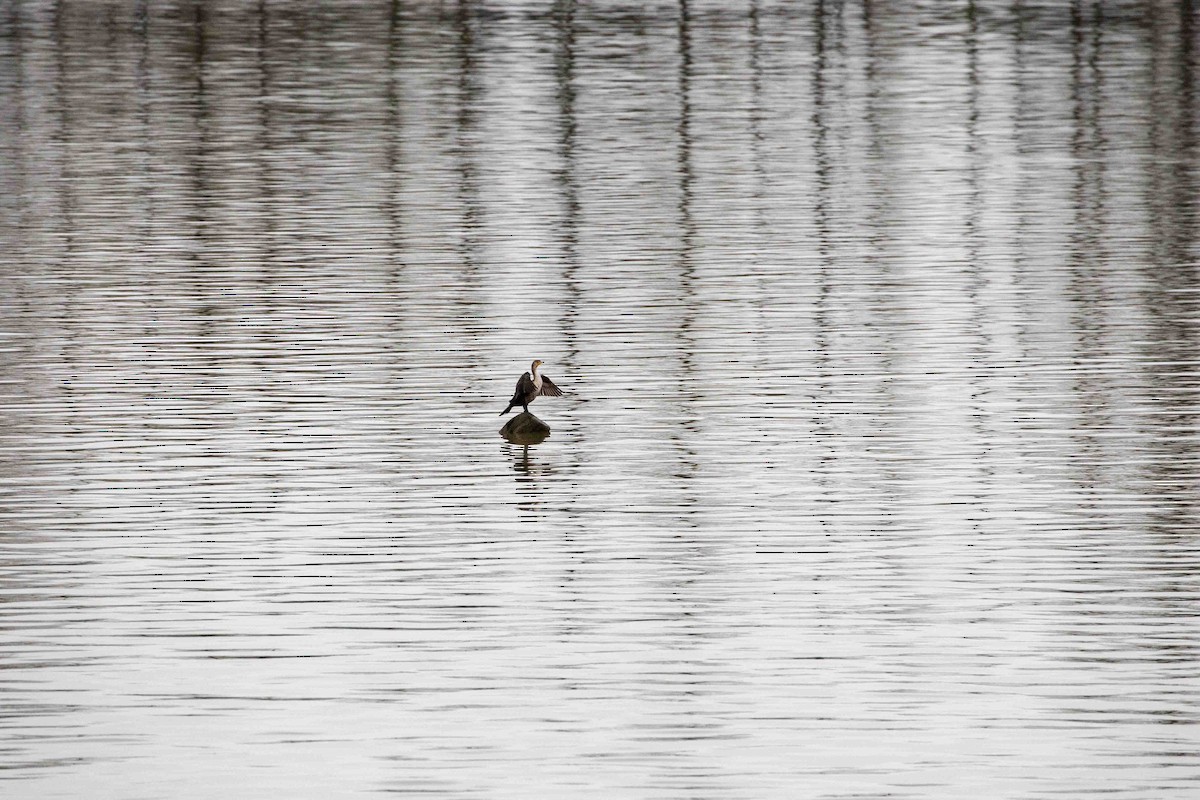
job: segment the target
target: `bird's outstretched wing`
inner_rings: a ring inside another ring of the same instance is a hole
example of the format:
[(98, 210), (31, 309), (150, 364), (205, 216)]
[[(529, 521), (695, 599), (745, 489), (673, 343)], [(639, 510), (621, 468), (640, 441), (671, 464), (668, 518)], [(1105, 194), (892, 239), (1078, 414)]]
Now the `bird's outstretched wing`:
[(558, 397), (563, 395), (563, 392), (546, 376), (542, 376), (542, 386), (540, 392), (540, 396), (551, 396)]

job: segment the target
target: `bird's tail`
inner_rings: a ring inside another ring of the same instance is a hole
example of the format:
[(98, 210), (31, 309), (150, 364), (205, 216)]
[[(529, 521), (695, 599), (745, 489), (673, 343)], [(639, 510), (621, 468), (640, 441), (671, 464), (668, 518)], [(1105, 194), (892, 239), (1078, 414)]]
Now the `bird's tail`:
[(512, 404), (511, 404), (503, 410), (500, 414), (502, 416), (506, 414), (511, 410), (512, 406)]

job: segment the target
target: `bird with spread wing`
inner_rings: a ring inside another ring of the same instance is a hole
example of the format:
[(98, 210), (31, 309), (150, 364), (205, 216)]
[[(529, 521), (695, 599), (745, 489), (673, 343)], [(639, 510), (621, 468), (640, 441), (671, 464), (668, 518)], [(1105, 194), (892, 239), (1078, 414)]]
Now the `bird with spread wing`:
[(547, 396), (558, 397), (564, 394), (549, 378), (539, 374), (538, 369), (544, 362), (540, 360), (533, 360), (530, 371), (523, 374), (517, 383), (514, 394), (508, 405), (499, 415), (507, 414), (514, 407), (520, 405), (527, 414), (529, 404), (539, 396)]

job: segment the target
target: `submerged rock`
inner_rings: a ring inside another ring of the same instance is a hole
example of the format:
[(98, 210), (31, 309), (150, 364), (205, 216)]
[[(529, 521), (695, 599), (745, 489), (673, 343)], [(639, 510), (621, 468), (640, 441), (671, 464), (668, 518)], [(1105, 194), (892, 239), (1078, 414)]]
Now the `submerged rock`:
[(522, 412), (508, 420), (500, 430), (500, 434), (507, 440), (516, 444), (538, 444), (550, 435), (550, 427), (530, 412)]

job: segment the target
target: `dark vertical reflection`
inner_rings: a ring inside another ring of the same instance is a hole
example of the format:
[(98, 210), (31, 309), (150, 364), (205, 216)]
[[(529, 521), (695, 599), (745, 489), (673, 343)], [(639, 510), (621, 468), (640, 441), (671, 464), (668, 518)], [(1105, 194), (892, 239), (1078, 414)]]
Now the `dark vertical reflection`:
[[(693, 329), (698, 308), (694, 285), (695, 279), (694, 250), (697, 227), (693, 215), (693, 186), (694, 180), (692, 128), (692, 73), (693, 67), (691, 14), (688, 0), (680, 0), (678, 8), (678, 92), (679, 110), (677, 128), (677, 170), (679, 182), (679, 249), (678, 253), (679, 291), (682, 307), (677, 335), (680, 364), (680, 426), (687, 434), (671, 434), (681, 451), (682, 464), (681, 469), (685, 487), (699, 469), (695, 451), (689, 441), (690, 437), (698, 433), (698, 419), (695, 410), (699, 395), (696, 382), (696, 342)], [(694, 510), (696, 498), (690, 498), (686, 505), (689, 510)]]
[[(225, 310), (226, 294), (212, 277), (216, 265), (213, 257), (223, 233), (218, 227), (219, 201), (218, 173), (214, 170), (216, 126), (209, 89), (210, 50), (209, 27), (211, 23), (207, 0), (193, 0), (190, 18), (192, 87), (191, 97), (194, 146), (187, 155), (190, 161), (190, 214), (194, 244), (189, 254), (193, 266), (191, 284), (194, 294), (197, 362), (196, 380), (207, 396), (207, 402), (212, 409), (222, 404), (228, 395), (228, 376), (225, 370), (225, 360), (218, 355), (216, 344), (221, 338), (222, 315)], [(237, 424), (233, 416), (216, 418), (221, 427)]]
[[(980, 126), (981, 98), (979, 9), (975, 0), (969, 0), (966, 11), (967, 101), (966, 135), (967, 165), (967, 206), (965, 210), (965, 242), (966, 268), (970, 277), (969, 294), (971, 323), (975, 339), (973, 352), (978, 365), (986, 364), (989, 357), (987, 342), (987, 298), (989, 265), (984, 264), (983, 188), (986, 160)], [(976, 370), (976, 377), (969, 382), (972, 407), (972, 427), (979, 441), (986, 441), (986, 379)], [(992, 469), (985, 444), (978, 463), (982, 475), (990, 477)]]
[[(897, 311), (891, 301), (893, 285), (899, 280), (891, 252), (890, 223), (898, 205), (889, 194), (904, 182), (892, 175), (892, 166), (886, 144), (889, 137), (887, 100), (889, 56), (886, 18), (873, 1), (864, 0), (861, 13), (864, 57), (863, 72), (865, 147), (864, 157), (868, 167), (865, 196), (861, 198), (868, 258), (876, 287), (873, 300), (881, 326), (903, 325), (903, 314)], [(878, 389), (884, 408), (900, 407), (894, 377), (899, 370), (903, 345), (897, 337), (881, 337), (878, 354)], [(881, 505), (894, 505), (905, 490), (901, 483), (902, 466), (879, 463), (881, 474)], [(877, 423), (881, 440), (895, 436), (897, 425), (886, 415), (880, 414)], [(895, 525), (894, 519), (883, 519), (883, 526)]]
[[(254, 120), (258, 170), (258, 193), (254, 205), (259, 233), (257, 237), (261, 256), (257, 271), (259, 277), (256, 288), (264, 306), (273, 317), (279, 313), (278, 284), (281, 279), (288, 203), (280, 189), (280, 166), (277, 162), (277, 131), (282, 127), (274, 95), (278, 81), (275, 74), (274, 56), (275, 40), (272, 35), (272, 17), (268, 0), (259, 0), (256, 10), (256, 25), (254, 33), (254, 63), (257, 75), (257, 115)], [(252, 359), (265, 378), (260, 384), (262, 396), (269, 396), (280, 390), (269, 356)], [(281, 335), (274, 326), (263, 326), (257, 337), (265, 353), (270, 353), (281, 346)], [(264, 482), (274, 487), (270, 493), (273, 497), (283, 493), (283, 482), (270, 458), (263, 458)]]
[[(1090, 257), (1099, 255), (1101, 243), (1098, 231), (1103, 222), (1104, 192), (1103, 140), (1099, 108), (1103, 92), (1099, 62), (1101, 27), (1099, 19), (1089, 20), (1085, 14), (1082, 0), (1073, 0), (1070, 8), (1071, 76), (1071, 89), (1073, 132), (1071, 146), (1075, 178), (1076, 239), (1073, 244), (1076, 283), (1082, 288), (1086, 284)], [(1092, 6), (1097, 18), (1101, 13), (1100, 4)]]
[[(814, 222), (817, 234), (816, 242), (820, 268), (823, 272), (832, 257), (830, 210), (832, 185), (830, 145), (830, 127), (827, 119), (828, 113), (829, 30), (827, 0), (816, 0), (813, 12), (813, 64), (811, 78), (812, 110), (811, 117), (812, 131), (814, 182), (813, 192), (814, 212)], [(824, 290), (828, 283), (822, 278), (819, 282)]]
[(690, 280), (692, 267), (692, 253), (696, 232), (692, 211), (694, 172), (692, 162), (692, 108), (691, 87), (693, 66), (692, 61), (691, 21), (688, 0), (680, 0), (678, 22), (678, 47), (679, 51), (678, 88), (679, 104), (677, 161), (680, 184), (679, 214), (681, 235), (680, 262), (685, 276)]
[(4, 13), (0, 20), (0, 95), (7, 98), (8, 118), (0, 121), (0, 132), (6, 132), (5, 140), (0, 146), (0, 155), (4, 162), (0, 167), (0, 180), (5, 182), (0, 188), (0, 206), (7, 216), (0, 224), (15, 235), (27, 227), (27, 208), (17, 199), (26, 195), (29, 186), (27, 174), (29, 155), (24, 145), (29, 137), (26, 115), (26, 102), (24, 42), (21, 3), (13, 2), (3, 5)]
[(702, 257), (697, 248), (702, 229), (697, 220), (696, 129), (702, 118), (696, 112), (696, 31), (711, 32), (708, 24), (698, 26), (690, 0), (680, 0), (677, 7), (677, 61), (676, 174), (678, 182), (678, 209), (672, 233), (679, 238), (673, 273), (678, 275), (679, 316), (673, 339), (678, 364), (676, 398), (668, 417), (671, 421), (667, 436), (674, 448), (676, 459), (666, 481), (667, 492), (656, 504), (670, 521), (663, 532), (664, 550), (673, 566), (653, 578), (651, 601), (660, 605), (673, 630), (660, 641), (678, 679), (653, 688), (648, 697), (674, 705), (676, 712), (652, 716), (646, 730), (662, 743), (662, 755), (654, 772), (657, 778), (682, 780), (686, 786), (702, 785), (708, 790), (722, 795), (723, 775), (716, 774), (685, 745), (684, 740), (728, 735), (725, 721), (703, 713), (714, 683), (720, 680), (701, 656), (704, 645), (721, 627), (720, 620), (698, 609), (713, 609), (723, 604), (725, 598), (711, 589), (721, 546), (706, 539), (701, 531), (710, 502), (704, 491), (704, 464), (699, 448), (706, 428), (698, 406), (707, 398), (697, 351), (703, 326), (699, 319), (705, 304), (698, 289), (697, 263)]
[(153, 146), (152, 85), (151, 70), (150, 14), (147, 0), (139, 0), (133, 8), (134, 31), (137, 42), (138, 52), (135, 68), (135, 80), (139, 127), (139, 146), (142, 168), (145, 173), (141, 176), (148, 190), (141, 193), (145, 208), (138, 226), (142, 236), (148, 238), (151, 234), (156, 213), (155, 193), (152, 188), (154, 178), (152, 164)]
[(760, 341), (755, 341), (755, 350), (762, 352), (762, 341), (766, 336), (770, 276), (762, 268), (767, 260), (766, 255), (770, 251), (774, 256), (774, 248), (770, 248), (774, 234), (769, 218), (770, 176), (768, 166), (767, 139), (764, 123), (767, 111), (764, 95), (764, 79), (762, 13), (759, 0), (751, 0), (748, 11), (748, 60), (750, 103), (748, 118), (751, 168), (753, 172), (752, 211), (756, 232), (756, 245), (752, 254), (754, 271), (760, 271), (755, 281), (756, 291), (753, 303), (757, 316), (756, 324)]
[(273, 138), (273, 132), (277, 123), (276, 116), (273, 111), (273, 81), (271, 61), (271, 22), (267, 0), (260, 0), (257, 7), (257, 24), (255, 34), (255, 64), (258, 78), (257, 95), (257, 132), (256, 141), (258, 149), (259, 177), (258, 216), (262, 226), (261, 240), (263, 253), (264, 277), (272, 274), (274, 265), (279, 257), (278, 243), (279, 233), (278, 223), (279, 209)]
[(192, 217), (197, 246), (193, 254), (198, 266), (203, 266), (206, 247), (210, 234), (211, 214), (210, 199), (212, 192), (207, 164), (211, 154), (211, 122), (206, 80), (206, 73), (208, 66), (208, 47), (206, 3), (202, 0), (194, 0), (192, 7), (192, 50), (193, 90), (192, 102), (196, 144), (191, 156), (192, 199), (194, 206)]
[(71, 156), (75, 150), (72, 135), (76, 126), (72, 116), (73, 103), (69, 86), (69, 61), (71, 46), (66, 34), (65, 0), (54, 3), (52, 30), (55, 64), (55, 77), (53, 105), (57, 112), (58, 127), (54, 135), (52, 144), (60, 163), (58, 187), (59, 201), (59, 221), (64, 256), (69, 260), (75, 253), (75, 209), (74, 188), (78, 178)]
[(978, 279), (980, 271), (978, 263), (982, 247), (980, 240), (981, 231), (982, 189), (981, 175), (984, 168), (980, 132), (980, 104), (979, 31), (978, 11), (975, 0), (969, 0), (966, 10), (967, 30), (966, 34), (967, 80), (968, 87), (966, 128), (968, 203), (965, 216), (966, 242), (969, 266)]
[[(1011, 42), (1014, 71), (1013, 102), (1010, 112), (1013, 129), (1013, 147), (1019, 158), (1027, 156), (1032, 149), (1030, 131), (1032, 117), (1030, 79), (1028, 74), (1026, 37), (1027, 13), (1022, 0), (1013, 0), (1010, 10), (1012, 35)], [(1011, 279), (1014, 285), (1020, 286), (1023, 281), (1023, 268), (1028, 256), (1028, 231), (1035, 216), (1033, 203), (1017, 203), (1010, 226), (1015, 244)], [(1035, 190), (1032, 171), (1023, 168), (1017, 187), (1019, 195), (1032, 196)], [(1018, 346), (1025, 348), (1023, 337)]]
[(864, 65), (864, 121), (866, 133), (866, 158), (870, 175), (867, 184), (866, 196), (862, 198), (865, 208), (867, 224), (866, 236), (877, 268), (886, 282), (891, 279), (891, 260), (886, 257), (889, 244), (887, 232), (889, 195), (894, 183), (890, 175), (885, 143), (887, 139), (885, 93), (887, 89), (887, 53), (882, 51), (884, 33), (878, 19), (880, 13), (871, 0), (863, 0), (861, 22), (863, 33)]
[(405, 134), (400, 82), (402, 74), (400, 55), (403, 45), (403, 19), (401, 11), (401, 0), (391, 0), (388, 18), (388, 31), (386, 43), (386, 62), (387, 72), (385, 106), (386, 129), (384, 153), (388, 176), (385, 212), (389, 225), (391, 250), (389, 258), (393, 265), (393, 277), (397, 275), (403, 263), (402, 253), (404, 240), (402, 210), (402, 201), (405, 185), (402, 163), (403, 153), (402, 145)]
[(458, 169), (456, 190), (461, 219), (456, 231), (459, 236), (456, 251), (461, 263), (455, 269), (462, 278), (456, 297), (463, 313), (458, 323), (465, 335), (460, 344), (461, 357), (473, 364), (481, 363), (479, 352), (486, 344), (479, 336), (479, 320), (474, 314), (482, 309), (481, 295), (484, 285), (485, 276), (482, 252), (485, 233), (485, 208), (480, 174), (481, 154), (484, 142), (480, 132), (483, 95), (481, 73), (485, 50), (483, 12), (477, 12), (472, 0), (458, 0), (453, 18), (456, 36), (455, 55), (457, 59), (457, 111), (454, 131), (455, 145), (453, 157)]
[[(816, 293), (812, 308), (814, 332), (814, 366), (816, 374), (814, 431), (820, 442), (828, 441), (833, 432), (825, 412), (832, 400), (833, 343), (831, 337), (832, 325), (830, 272), (832, 257), (832, 246), (830, 233), (831, 171), (827, 114), (828, 30), (826, 0), (817, 0), (812, 11), (813, 50), (812, 69), (809, 77), (812, 109), (810, 118), (814, 181), (811, 192), (815, 235), (815, 261), (813, 265)], [(820, 448), (819, 467), (814, 473), (814, 481), (823, 488), (836, 460), (832, 446)]]
[(458, 170), (457, 188), (462, 217), (458, 249), (469, 290), (476, 288), (481, 231), (483, 219), (476, 152), (479, 144), (478, 124), (480, 91), (478, 74), (481, 43), (476, 33), (476, 21), (470, 0), (458, 0), (454, 17), (457, 39), (456, 53), (458, 62), (458, 109), (455, 128), (456, 146), (454, 155)]
[[(1185, 276), (1193, 271), (1188, 265), (1195, 257), (1195, 220), (1189, 215), (1189, 205), (1195, 201), (1197, 181), (1195, 54), (1195, 10), (1193, 2), (1182, 2), (1176, 19), (1153, 18), (1150, 27), (1151, 70), (1153, 83), (1150, 93), (1149, 134), (1155, 157), (1150, 165), (1148, 189), (1146, 200), (1152, 210), (1151, 220), (1155, 226), (1154, 249), (1157, 260), (1163, 265), (1160, 275)], [(1175, 281), (1179, 288), (1187, 284), (1185, 280)]]
[(554, 55), (555, 77), (555, 92), (558, 116), (558, 149), (559, 165), (557, 179), (562, 192), (563, 208), (562, 234), (564, 247), (561, 280), (565, 293), (561, 306), (559, 323), (566, 349), (562, 357), (564, 372), (578, 375), (580, 346), (576, 332), (579, 310), (582, 301), (579, 274), (581, 267), (579, 233), (581, 218), (577, 156), (578, 125), (576, 104), (577, 94), (575, 83), (576, 64), (577, 8), (575, 0), (556, 0), (552, 15), (557, 41)]
[(749, 127), (752, 164), (756, 180), (755, 193), (755, 213), (759, 223), (759, 230), (765, 232), (765, 210), (763, 206), (768, 189), (764, 150), (763, 118), (764, 114), (761, 15), (759, 0), (751, 0), (748, 11), (749, 30), (748, 59), (750, 86), (750, 100)]
[[(1104, 90), (1100, 60), (1102, 27), (1101, 4), (1095, 3), (1090, 16), (1084, 11), (1083, 0), (1074, 0), (1071, 6), (1071, 91), (1073, 130), (1071, 152), (1075, 183), (1073, 208), (1075, 216), (1071, 237), (1069, 299), (1073, 307), (1074, 331), (1077, 341), (1076, 359), (1089, 364), (1104, 356), (1105, 315), (1108, 304), (1103, 275), (1099, 267), (1107, 261), (1104, 231), (1106, 207), (1105, 146), (1100, 108)], [(1073, 387), (1075, 394), (1074, 402), (1084, 429), (1101, 428), (1110, 422), (1104, 393), (1097, 391), (1094, 369), (1077, 370)], [(1082, 484), (1085, 489), (1095, 489), (1103, 479), (1097, 466), (1102, 460), (1099, 452), (1104, 445), (1092, 435), (1078, 436), (1078, 445), (1086, 456), (1079, 461)]]
[[(562, 197), (562, 235), (563, 245), (561, 281), (564, 291), (558, 323), (565, 346), (562, 357), (564, 372), (582, 377), (580, 358), (582, 344), (578, 329), (579, 315), (584, 296), (579, 276), (584, 264), (580, 243), (581, 209), (578, 145), (579, 133), (577, 75), (577, 40), (579, 35), (578, 6), (575, 0), (555, 0), (551, 18), (557, 40), (554, 56), (555, 94), (557, 110), (557, 140), (559, 164), (556, 175)], [(564, 554), (560, 584), (567, 592), (573, 609), (586, 588), (578, 579), (580, 532), (587, 530), (580, 521), (573, 501), (562, 510), (569, 524), (559, 526)], [(582, 630), (577, 613), (567, 613), (560, 619), (560, 635), (564, 640), (572, 638)], [(522, 472), (532, 478), (547, 474), (532, 463), (526, 447), (517, 466)], [(575, 429), (576, 447), (572, 452), (587, 453), (590, 446), (585, 426), (577, 425)], [(586, 403), (587, 397), (579, 397), (577, 402)], [(578, 466), (577, 462), (567, 466), (572, 469)]]
[[(54, 3), (52, 19), (52, 39), (54, 47), (54, 87), (51, 105), (55, 113), (57, 125), (50, 135), (49, 157), (58, 160), (58, 170), (53, 187), (58, 199), (57, 216), (48, 227), (57, 233), (61, 246), (55, 246), (56, 255), (61, 251), (61, 260), (57, 266), (64, 276), (68, 276), (76, 255), (76, 205), (75, 192), (79, 179), (74, 161), (75, 145), (74, 132), (78, 127), (73, 113), (74, 99), (70, 90), (70, 55), (73, 47), (67, 32), (65, 0)], [(73, 367), (83, 361), (82, 352), (86, 336), (78, 311), (78, 294), (71, 278), (65, 280), (68, 290), (58, 295), (63, 331), (62, 360)], [(74, 400), (69, 382), (62, 390), (67, 405)]]
[[(30, 143), (32, 135), (27, 117), (30, 91), (27, 85), (26, 41), (21, 3), (13, 2), (0, 6), (0, 96), (7, 99), (8, 114), (0, 117), (0, 240), (5, 243), (4, 258), (12, 258), (33, 239), (35, 220), (23, 201), (34, 193)], [(6, 293), (6, 302), (0, 310), (0, 325), (6, 331), (21, 331), (24, 343), (0, 349), (0, 379), (16, 398), (24, 395), (31, 380), (21, 370), (37, 337), (24, 334), (28, 320), (37, 321), (35, 292), (14, 274), (15, 260), (12, 267), (0, 268), (0, 285)], [(0, 480), (6, 485), (19, 476), (27, 476), (32, 468), (8, 446), (30, 435), (30, 416), (10, 397), (0, 402)], [(0, 570), (0, 590), (12, 597), (22, 588), (14, 571)], [(0, 626), (7, 627), (6, 615), (0, 612)], [(10, 510), (6, 502), (0, 505), (0, 512)], [(6, 530), (14, 531), (14, 526), (6, 525)]]

